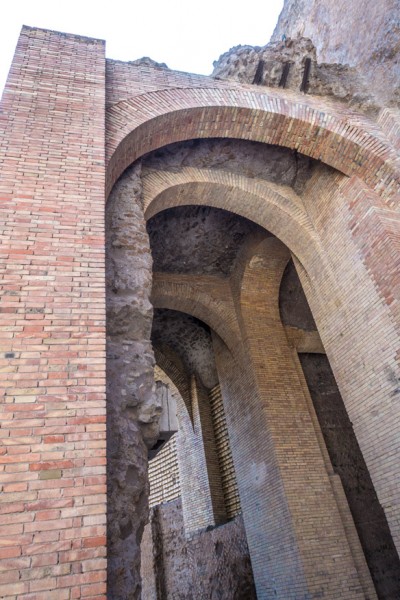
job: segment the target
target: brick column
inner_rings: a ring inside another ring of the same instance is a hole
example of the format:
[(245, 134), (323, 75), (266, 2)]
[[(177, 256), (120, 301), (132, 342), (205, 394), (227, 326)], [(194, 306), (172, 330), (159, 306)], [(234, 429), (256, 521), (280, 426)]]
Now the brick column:
[(0, 140), (1, 280), (0, 372), (2, 395), (0, 422), (0, 556), (1, 562), (0, 587), (3, 598), (45, 597), (59, 600), (83, 597), (105, 597), (105, 566), (105, 314), (104, 271), (104, 41), (25, 27), (21, 33), (3, 98)]
[(399, 353), (400, 321), (400, 236), (399, 217), (396, 207), (398, 198), (385, 202), (355, 177), (349, 179), (338, 174), (334, 175), (320, 168), (307, 187), (304, 202), (316, 230), (320, 234), (326, 277), (318, 277), (321, 258), (316, 256), (313, 279), (308, 278), (300, 265), (296, 264), (344, 402), (380, 502), (384, 509), (395, 545), (400, 551), (400, 501), (397, 486), (400, 476), (399, 462), (397, 458), (400, 447), (400, 405), (398, 401), (400, 376)]
[(204, 528), (224, 522), (226, 518), (222, 486), (220, 476), (210, 409), (207, 391), (201, 388), (196, 381), (195, 376), (191, 377), (191, 398), (193, 421), (189, 417), (186, 407), (180, 405), (178, 414), (180, 429), (178, 433), (177, 444), (180, 477), (183, 515), (186, 535), (189, 535)]
[(239, 320), (242, 332), (243, 348), (237, 363), (220, 341), (216, 343), (216, 357), (223, 394), (242, 507), (258, 598), (276, 597), (285, 600), (312, 597), (360, 599), (364, 596), (348, 543), (307, 402), (279, 315), (278, 297), (280, 280), (287, 260), (287, 251), (276, 239), (270, 238), (260, 246), (245, 267), (238, 300)]

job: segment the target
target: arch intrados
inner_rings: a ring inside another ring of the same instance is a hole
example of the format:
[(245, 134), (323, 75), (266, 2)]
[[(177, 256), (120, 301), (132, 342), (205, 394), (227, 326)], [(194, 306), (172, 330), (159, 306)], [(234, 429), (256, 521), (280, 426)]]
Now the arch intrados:
[(183, 167), (175, 168), (164, 167), (155, 169), (144, 167), (142, 173), (143, 195), (143, 202), (145, 213), (149, 218), (153, 215), (151, 206), (155, 198), (162, 192), (171, 187), (184, 184), (208, 183), (216, 185), (222, 185), (232, 188), (237, 188), (253, 195), (262, 197), (274, 204), (280, 206), (296, 219), (304, 221), (304, 226), (311, 228), (308, 217), (302, 205), (301, 199), (290, 186), (273, 182), (255, 177), (248, 177), (233, 171), (216, 168)]
[[(355, 174), (372, 187), (385, 184), (388, 196), (398, 190), (400, 177), (396, 171), (396, 154), (376, 125), (360, 115), (356, 121), (353, 114), (342, 106), (331, 106), (311, 97), (306, 100), (301, 96), (275, 90), (261, 93), (248, 89), (214, 89), (210, 87), (205, 89), (186, 88), (162, 90), (130, 98), (110, 107), (107, 112), (108, 143), (107, 148), (107, 196), (115, 182), (126, 168), (143, 155), (168, 144), (199, 138), (227, 138), (248, 140), (286, 147), (323, 162), (348, 176)], [(367, 126), (374, 131), (374, 136), (367, 130)]]
[(159, 369), (165, 376), (167, 380), (171, 383), (177, 394), (178, 400), (180, 404), (180, 408), (187, 416), (190, 421), (193, 421), (191, 414), (190, 397), (189, 391), (184, 389), (181, 383), (177, 380), (176, 373), (171, 362), (159, 348), (154, 348), (156, 361), (155, 370), (155, 378), (156, 376), (156, 369)]
[(163, 282), (158, 283), (155, 278), (151, 297), (151, 301), (154, 308), (159, 308), (175, 310), (185, 313), (202, 321), (223, 340), (231, 352), (240, 344), (238, 336), (223, 313), (224, 309), (217, 300), (213, 299), (202, 292), (193, 289), (189, 286), (184, 284), (167, 284)]
[(146, 210), (145, 215), (146, 220), (166, 209), (181, 206), (191, 206), (200, 205), (223, 209), (245, 218), (259, 225), (283, 242), (298, 259), (311, 270), (316, 256), (320, 256), (319, 245), (310, 225), (306, 214), (296, 208), (283, 197), (273, 201), (229, 185), (197, 181), (174, 185), (164, 190), (156, 196)]
[[(184, 400), (188, 390), (185, 387), (186, 380), (188, 376), (184, 371), (180, 369), (178, 365), (168, 357), (162, 349), (157, 344), (153, 344), (153, 348), (156, 364), (168, 377), (172, 382)], [(170, 350), (169, 346), (167, 350)]]

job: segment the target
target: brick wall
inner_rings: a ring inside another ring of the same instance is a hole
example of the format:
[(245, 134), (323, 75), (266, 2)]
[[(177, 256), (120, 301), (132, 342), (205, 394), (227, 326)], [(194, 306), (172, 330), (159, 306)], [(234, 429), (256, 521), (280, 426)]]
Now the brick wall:
[(334, 470), (340, 477), (365, 554), (366, 559), (374, 582), (378, 597), (383, 599), (396, 598), (400, 595), (400, 561), (393, 543), (383, 509), (379, 503), (366, 466), (360, 450), (349, 418), (346, 411), (327, 359), (325, 355), (317, 354), (301, 354), (299, 357), (310, 391)]
[(232, 518), (241, 512), (240, 501), (229, 438), (229, 433), (227, 428), (225, 411), (224, 411), (222, 395), (219, 383), (209, 393), (213, 426), (217, 453), (220, 473), (221, 483), (224, 499), (226, 518)]
[[(397, 407), (393, 400), (396, 394), (399, 369), (397, 352), (398, 344), (398, 319), (396, 304), (387, 293), (386, 282), (392, 281), (391, 290), (395, 297), (398, 279), (391, 276), (396, 254), (396, 244), (391, 244), (391, 249), (377, 265), (376, 260), (386, 243), (388, 233), (379, 221), (380, 207), (371, 205), (371, 196), (365, 193), (357, 178), (348, 179), (321, 168), (310, 181), (302, 200), (323, 243), (323, 257), (326, 267), (326, 277), (320, 280), (317, 290), (316, 281), (306, 276), (300, 265), (296, 265), (344, 402), (381, 504), (385, 511), (396, 547), (400, 548), (398, 519), (395, 515), (399, 509), (397, 494), (393, 494), (393, 482), (398, 480), (390, 461), (398, 442), (398, 419), (394, 417)], [(387, 205), (384, 213), (395, 226), (395, 221), (390, 220), (391, 211)], [(320, 269), (323, 261), (316, 258), (315, 265)], [(368, 205), (367, 216), (363, 217), (363, 211)]]
[[(1, 240), (3, 255), (1, 376), (4, 383), (0, 446), (3, 524), (0, 539), (3, 567), (0, 581), (5, 597), (103, 597), (105, 592), (104, 405), (104, 234), (103, 230), (105, 61), (104, 42), (24, 27), (4, 95), (1, 137), (1, 206), (5, 222)], [(282, 213), (268, 209), (274, 203), (290, 213), (290, 221), (309, 234), (296, 238), (295, 262), (380, 501), (386, 513), (395, 543), (399, 546), (399, 500), (392, 482), (397, 481), (398, 422), (398, 283), (389, 287), (386, 281), (397, 277), (398, 221), (396, 215), (399, 185), (398, 158), (391, 144), (397, 127), (395, 118), (375, 122), (350, 111), (342, 105), (279, 90), (259, 89), (137, 66), (109, 63), (109, 104), (107, 115), (108, 190), (131, 162), (151, 149), (182, 139), (205, 137), (237, 137), (286, 146), (326, 163), (342, 173), (320, 168), (302, 196), (301, 217), (279, 198), (255, 194), (247, 204), (248, 216), (268, 228), (269, 222), (282, 233)], [(289, 355), (286, 339), (277, 315), (261, 304), (260, 278), (264, 257), (247, 279), (257, 292), (234, 293), (235, 306), (227, 283), (208, 279), (157, 282), (160, 306), (185, 310), (208, 322), (221, 337), (217, 342), (225, 398), (231, 402), (227, 415), (233, 437), (232, 447), (241, 495), (248, 509), (246, 525), (262, 592), (271, 588), (275, 568), (275, 584), (287, 598), (305, 588), (318, 592), (321, 582), (313, 575), (322, 558), (330, 574), (325, 587), (334, 598), (340, 585), (343, 597), (355, 598), (360, 589), (330, 487), (317, 447), (319, 442)], [(268, 535), (252, 520), (269, 493), (281, 502), (275, 523), (267, 519)], [(272, 552), (284, 538), (286, 558), (263, 574), (260, 547)], [(261, 493), (266, 474), (256, 459), (259, 448), (265, 450), (270, 468), (276, 485)], [(141, 433), (155, 434), (150, 421), (140, 429), (134, 422), (139, 458), (146, 455)], [(331, 529), (322, 540), (315, 521), (309, 527), (310, 506)], [(303, 454), (284, 444), (286, 432), (305, 442)], [(151, 317), (148, 275), (144, 295), (146, 336)], [(344, 549), (340, 564), (331, 558), (336, 532)], [(138, 201), (137, 224), (148, 257), (142, 207)], [(152, 354), (146, 350), (149, 405), (151, 401)], [(288, 418), (279, 402), (270, 402), (270, 394), (297, 409)], [(249, 436), (246, 422), (257, 423), (259, 445)], [(145, 491), (138, 505), (138, 520), (145, 518)], [(282, 369), (290, 373), (293, 389), (284, 388)], [(239, 194), (231, 208), (240, 214), (244, 209)], [(315, 469), (310, 475), (304, 464), (312, 456)], [(132, 283), (127, 276), (116, 282), (124, 288)], [(300, 499), (303, 491), (310, 501), (308, 511)], [(303, 482), (296, 472), (296, 459), (303, 470)], [(230, 195), (224, 195), (222, 208), (229, 208)], [(262, 365), (270, 361), (271, 371), (265, 374)], [(324, 503), (319, 502), (317, 490), (323, 489)]]
[(2, 392), (0, 438), (1, 525), (0, 530), (0, 589), (3, 598), (99, 598), (105, 595), (105, 399), (104, 194), (104, 97), (105, 75), (104, 41), (24, 27), (20, 37), (2, 101), (0, 177), (0, 199), (3, 225), (1, 235), (1, 332), (0, 375)]
[(180, 490), (179, 473), (176, 443), (176, 434), (163, 447), (154, 459), (149, 462), (149, 481), (150, 485), (149, 502), (150, 507), (172, 500), (180, 496)]
[[(149, 503), (151, 508), (182, 496), (179, 470), (183, 478), (183, 500), (186, 535), (224, 521), (240, 513), (240, 502), (230, 445), (220, 386), (216, 386), (208, 392), (200, 389), (197, 383), (192, 378), (192, 390), (189, 410), (173, 381), (176, 377), (179, 385), (179, 369), (175, 366), (170, 372), (173, 379), (169, 378), (157, 364), (154, 375), (168, 385), (176, 401), (180, 422), (180, 431), (169, 441), (149, 464), (149, 476), (150, 490)], [(168, 359), (157, 350), (156, 355), (159, 361), (168, 369)], [(204, 497), (208, 498), (208, 502), (204, 503)]]

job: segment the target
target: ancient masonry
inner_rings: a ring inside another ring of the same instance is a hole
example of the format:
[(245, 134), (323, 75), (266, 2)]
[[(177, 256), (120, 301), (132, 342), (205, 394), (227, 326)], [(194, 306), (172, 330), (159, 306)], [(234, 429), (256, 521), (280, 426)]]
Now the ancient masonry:
[(30, 27), (22, 29), (1, 104), (0, 157), (1, 261), (0, 380), (0, 597), (9, 600), (135, 599), (154, 600), (273, 600), (400, 600), (400, 164), (399, 57), (400, 9), (396, 0), (373, 1), (287, 0), (271, 42), (264, 47), (238, 46), (220, 57), (210, 77), (175, 72), (149, 59), (126, 62), (105, 59), (105, 41)]

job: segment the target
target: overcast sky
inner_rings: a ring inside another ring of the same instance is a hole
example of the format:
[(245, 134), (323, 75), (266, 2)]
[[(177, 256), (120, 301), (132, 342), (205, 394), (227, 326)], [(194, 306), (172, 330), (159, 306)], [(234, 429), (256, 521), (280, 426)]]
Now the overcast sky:
[(269, 40), (283, 4), (283, 0), (245, 0), (240, 2), (233, 0), (202, 0), (195, 2), (188, 0), (110, 0), (106, 2), (102, 0), (16, 0), (3, 4), (0, 22), (0, 92), (3, 89), (22, 24), (99, 38), (106, 40), (106, 57), (128, 61), (148, 55), (156, 61), (165, 63), (172, 69), (204, 74), (211, 74), (213, 61), (230, 48), (240, 44), (265, 45)]

